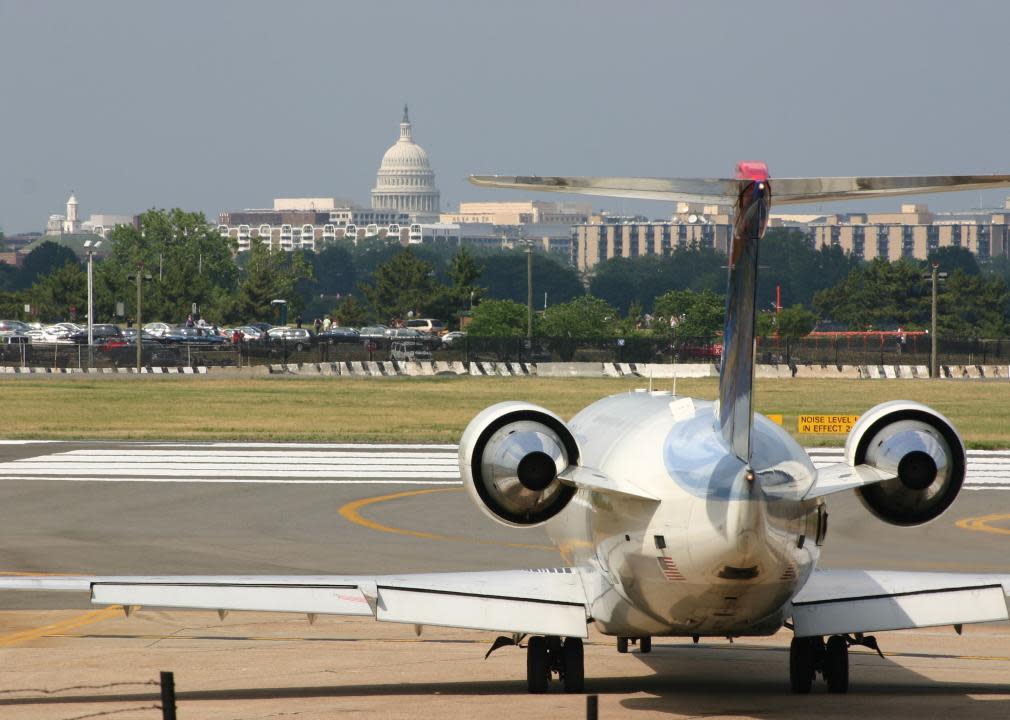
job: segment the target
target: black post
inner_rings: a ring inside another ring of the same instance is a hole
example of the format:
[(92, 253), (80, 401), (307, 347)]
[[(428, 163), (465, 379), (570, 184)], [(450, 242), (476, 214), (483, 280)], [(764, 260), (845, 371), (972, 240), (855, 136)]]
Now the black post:
[(163, 720), (176, 720), (175, 692), (174, 683), (174, 676), (173, 672), (163, 670), (160, 674), (161, 696), (161, 703)]
[(598, 695), (588, 695), (586, 698), (586, 716), (587, 720), (598, 720)]

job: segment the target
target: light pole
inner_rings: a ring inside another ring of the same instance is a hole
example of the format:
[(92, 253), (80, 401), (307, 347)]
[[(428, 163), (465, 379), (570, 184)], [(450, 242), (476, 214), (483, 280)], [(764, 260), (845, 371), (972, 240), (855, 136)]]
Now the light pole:
[(532, 348), (533, 326), (533, 283), (532, 279), (533, 269), (533, 249), (532, 242), (526, 241), (527, 263), (527, 337), (530, 342), (530, 348)]
[(937, 335), (938, 281), (947, 278), (947, 272), (942, 273), (938, 272), (939, 262), (933, 261), (930, 279), (931, 277), (931, 330), (930, 377), (934, 379), (939, 378), (938, 369), (938, 340)]
[(144, 264), (139, 262), (137, 272), (133, 275), (128, 276), (128, 280), (136, 280), (137, 288), (136, 321), (135, 320), (136, 332), (136, 366), (138, 375), (141, 371), (142, 365), (142, 282), (152, 280), (152, 275), (143, 273)]
[(93, 258), (98, 248), (101, 244), (103, 240), (98, 240), (93, 243), (90, 239), (83, 244), (88, 257), (87, 274), (87, 319), (88, 335), (89, 357), (89, 368), (93, 363), (93, 326), (94, 322), (93, 313)]

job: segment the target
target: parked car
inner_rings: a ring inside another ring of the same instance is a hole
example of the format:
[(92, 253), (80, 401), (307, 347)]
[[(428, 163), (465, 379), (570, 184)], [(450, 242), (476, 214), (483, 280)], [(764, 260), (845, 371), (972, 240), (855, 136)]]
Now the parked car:
[[(107, 345), (111, 347), (126, 347), (127, 341), (122, 331), (117, 325), (101, 323), (103, 324), (92, 324), (92, 340), (95, 345)], [(78, 344), (88, 344), (88, 331), (86, 327), (71, 335), (71, 341)]]
[(0, 321), (0, 334), (15, 334), (27, 336), (27, 332), (31, 329), (29, 325), (23, 322), (16, 320), (9, 320), (5, 319)]
[(363, 340), (384, 340), (387, 327), (383, 325), (372, 325), (360, 328), (359, 333), (359, 337)]
[(229, 341), (222, 336), (215, 333), (211, 328), (191, 327), (180, 326), (171, 328), (161, 339), (168, 343), (181, 344), (207, 344), (222, 345)]
[(245, 325), (235, 328), (235, 329), (242, 334), (243, 341), (250, 342), (264, 340), (268, 329), (263, 329), (255, 325)]
[(148, 323), (143, 326), (143, 330), (155, 337), (161, 337), (171, 330), (172, 325), (162, 322), (151, 322), (153, 323)]
[(441, 337), (442, 344), (446, 347), (450, 347), (456, 344), (466, 337), (466, 333), (461, 331), (453, 331), (447, 333)]
[(40, 331), (31, 331), (34, 333), (33, 342), (52, 343), (59, 343), (64, 344), (73, 342), (72, 338), (73, 334), (87, 329), (78, 326), (72, 323), (57, 323), (57, 324), (46, 326)]
[(276, 327), (270, 329), (267, 333), (269, 343), (281, 345), (295, 350), (296, 351), (301, 351), (311, 347), (315, 339), (310, 331), (303, 328)]
[(432, 355), (430, 350), (421, 341), (397, 341), (392, 343), (390, 353), (390, 359), (400, 362), (409, 361), (428, 361), (432, 360)]
[(354, 343), (361, 343), (361, 337), (358, 331), (353, 328), (341, 326), (332, 326), (327, 330), (316, 335), (318, 342), (331, 344)]
[(426, 318), (411, 319), (406, 322), (406, 327), (430, 335), (440, 335), (446, 332), (445, 324), (441, 320)]

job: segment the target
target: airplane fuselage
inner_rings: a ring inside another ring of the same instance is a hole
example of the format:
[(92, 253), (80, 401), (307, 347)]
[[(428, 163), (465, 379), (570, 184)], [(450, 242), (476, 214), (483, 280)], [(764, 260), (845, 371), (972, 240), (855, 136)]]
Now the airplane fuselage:
[(599, 630), (612, 635), (757, 635), (774, 633), (783, 623), (787, 604), (814, 569), (826, 519), (818, 502), (801, 499), (814, 482), (815, 470), (805, 451), (780, 427), (760, 415), (755, 417), (750, 469), (730, 451), (720, 431), (716, 404), (659, 392), (640, 391), (605, 398), (584, 409), (568, 424), (583, 451), (579, 462), (658, 497), (658, 502), (582, 489), (546, 527), (568, 564), (598, 567), (601, 584), (588, 590), (591, 614)]

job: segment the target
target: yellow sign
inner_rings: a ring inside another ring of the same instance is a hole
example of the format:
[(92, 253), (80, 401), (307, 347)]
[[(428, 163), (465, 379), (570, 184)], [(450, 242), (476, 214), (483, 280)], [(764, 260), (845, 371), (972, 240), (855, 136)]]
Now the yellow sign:
[(798, 420), (798, 432), (802, 434), (841, 434), (848, 433), (859, 418), (857, 415), (799, 415)]
[(783, 416), (780, 414), (770, 414), (765, 416), (773, 422), (781, 426), (783, 425)]

